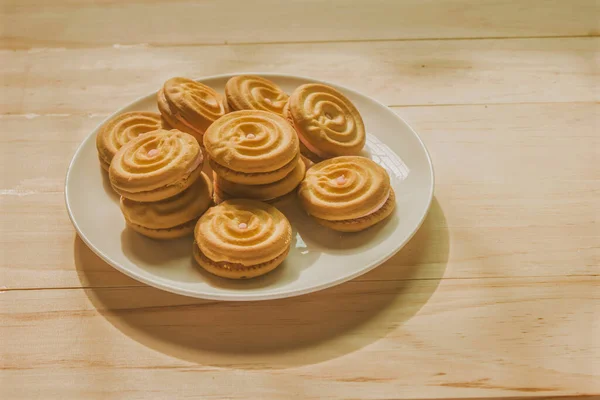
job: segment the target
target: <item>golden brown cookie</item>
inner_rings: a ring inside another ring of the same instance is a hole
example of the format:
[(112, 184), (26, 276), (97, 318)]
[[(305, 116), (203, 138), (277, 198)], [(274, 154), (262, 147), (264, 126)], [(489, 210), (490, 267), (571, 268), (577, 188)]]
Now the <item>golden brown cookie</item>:
[(357, 156), (346, 156), (329, 159), (314, 165), (306, 172), (306, 176), (299, 188), (298, 193), (301, 204), (309, 214), (316, 218), (317, 222), (337, 230), (348, 232), (362, 230), (379, 222), (391, 215), (395, 207), (395, 195), (391, 187), (389, 175), (386, 170), (369, 159)]
[(125, 144), (140, 135), (161, 128), (161, 118), (158, 113), (134, 111), (121, 114), (105, 122), (99, 129), (96, 138), (96, 144), (101, 165), (106, 170), (108, 170), (113, 157), (120, 148)]
[(212, 185), (207, 175), (202, 173), (200, 178), (195, 181), (191, 186), (182, 192), (172, 197), (156, 202), (138, 202), (121, 197), (120, 206), (128, 226), (141, 234), (151, 238), (160, 239), (171, 239), (191, 234), (199, 217), (207, 210), (212, 203)]
[(232, 111), (243, 110), (259, 110), (271, 112), (283, 116), (283, 109), (288, 100), (288, 96), (279, 86), (267, 79), (258, 76), (248, 75), (241, 75), (230, 78), (225, 87), (225, 93), (228, 104)]
[(194, 256), (199, 265), (209, 272), (225, 278), (236, 279), (245, 279), (262, 275), (276, 268), (285, 258), (289, 251), (292, 239), (292, 231), (290, 223), (284, 215), (274, 207), (265, 203), (251, 200), (229, 200), (211, 208), (198, 220), (195, 230)]
[(191, 185), (200, 175), (203, 165), (203, 156), (200, 146), (193, 136), (176, 130), (157, 130), (140, 136), (124, 145), (115, 155), (109, 169), (109, 176), (113, 189), (122, 196), (129, 199), (142, 202), (149, 202), (162, 200), (180, 193)]
[(202, 145), (202, 137), (204, 133), (213, 122), (228, 112), (228, 107), (224, 98), (210, 87), (187, 78), (176, 77), (167, 80), (163, 86), (159, 91), (157, 96), (158, 106), (162, 116), (170, 126), (181, 131), (193, 135)]
[(293, 192), (304, 178), (306, 169), (304, 162), (299, 158), (295, 167), (291, 173), (282, 179), (272, 183), (260, 185), (249, 185), (234, 183), (222, 178), (215, 174), (214, 176), (215, 188), (215, 192), (217, 199), (224, 200), (232, 198), (241, 198), (252, 199), (269, 202), (282, 197)]
[(204, 144), (211, 166), (217, 175), (231, 182), (246, 184), (268, 184), (282, 179), (296, 167), (299, 156), (299, 144), (297, 135), (289, 123), (283, 118), (275, 114), (263, 111), (246, 110), (232, 112), (219, 119), (207, 130), (204, 136)]
[(338, 156), (353, 155), (358, 155), (365, 145), (366, 137), (364, 125), (361, 115), (353, 104), (342, 93), (331, 87), (323, 84), (306, 84), (298, 87), (290, 96), (286, 109), (288, 119), (293, 125), (303, 146), (301, 150), (306, 157), (314, 161)]

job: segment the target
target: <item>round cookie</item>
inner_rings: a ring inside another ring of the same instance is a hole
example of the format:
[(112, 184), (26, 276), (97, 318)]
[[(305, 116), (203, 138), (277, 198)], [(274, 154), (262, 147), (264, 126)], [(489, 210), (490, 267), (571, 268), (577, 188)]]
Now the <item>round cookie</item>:
[(265, 274), (274, 269), (283, 262), (289, 251), (292, 239), (292, 231), (290, 223), (284, 215), (274, 207), (262, 202), (251, 200), (228, 200), (215, 207), (210, 208), (198, 221), (195, 228), (194, 256), (199, 265), (209, 272), (224, 278), (237, 279), (251, 278)]
[(290, 97), (286, 109), (287, 117), (297, 132), (300, 141), (303, 145), (301, 149), (303, 155), (312, 160), (317, 161), (337, 156), (358, 155), (365, 145), (366, 137), (364, 125), (361, 115), (353, 104), (341, 93), (332, 87), (322, 84), (305, 84), (298, 87)]
[(203, 165), (203, 156), (200, 146), (193, 136), (176, 130), (157, 130), (140, 136), (124, 145), (115, 155), (109, 169), (109, 177), (113, 189), (122, 196), (135, 201), (146, 202), (159, 201), (175, 195), (186, 189), (200, 176)]
[(216, 202), (219, 203), (224, 200), (232, 198), (241, 198), (252, 199), (269, 202), (276, 201), (286, 195), (294, 192), (294, 190), (304, 178), (306, 169), (305, 164), (302, 159), (298, 159), (296, 166), (287, 176), (280, 180), (272, 183), (259, 185), (249, 185), (234, 183), (222, 178), (215, 174), (214, 175)]
[(204, 133), (213, 122), (225, 114), (229, 111), (225, 99), (212, 88), (201, 83), (186, 78), (178, 77), (167, 80), (157, 94), (158, 107), (162, 116), (169, 126), (192, 135), (202, 144), (202, 137)]
[(96, 145), (101, 166), (106, 170), (108, 170), (113, 157), (123, 145), (140, 135), (161, 128), (161, 117), (158, 113), (134, 111), (121, 114), (105, 122), (99, 129), (96, 138)]
[(120, 206), (128, 226), (144, 236), (157, 239), (171, 239), (191, 234), (199, 217), (207, 210), (212, 203), (212, 185), (207, 175), (202, 173), (200, 178), (195, 181), (190, 187), (175, 196), (156, 202), (138, 202), (121, 197)]
[(395, 195), (390, 184), (390, 179), (386, 170), (369, 159), (357, 156), (344, 156), (330, 159), (314, 165), (306, 172), (306, 176), (298, 190), (298, 196), (304, 209), (320, 223), (333, 229), (345, 232), (353, 232), (365, 229), (387, 218), (393, 211), (395, 207)]
[(225, 94), (227, 102), (231, 110), (259, 110), (271, 112), (283, 116), (283, 109), (288, 100), (289, 96), (278, 86), (269, 80), (258, 76), (246, 75), (241, 75), (230, 78), (226, 84), (225, 89)]
[(299, 156), (299, 144), (297, 135), (291, 125), (283, 118), (275, 114), (263, 111), (249, 110), (230, 112), (211, 125), (204, 135), (204, 146), (210, 159), (210, 165), (217, 175), (231, 182), (254, 185), (271, 183), (282, 179), (296, 167)]

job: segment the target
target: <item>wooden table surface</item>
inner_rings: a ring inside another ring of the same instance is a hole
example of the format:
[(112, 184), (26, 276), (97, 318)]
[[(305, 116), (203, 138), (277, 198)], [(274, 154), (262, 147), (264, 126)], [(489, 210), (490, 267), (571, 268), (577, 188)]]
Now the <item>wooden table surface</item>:
[[(600, 261), (599, 2), (594, 0), (384, 1), (269, 0), (235, 1), (0, 0), (0, 168), (0, 399), (350, 399), (538, 397), (600, 395)], [(66, 168), (78, 145), (105, 116), (136, 98), (156, 90), (167, 78), (177, 75), (193, 77), (244, 71), (297, 73), (350, 86), (387, 104), (420, 134), (431, 154), (436, 172), (435, 199), (423, 228), (399, 254), (372, 272), (335, 288), (291, 299), (250, 303), (225, 303), (188, 298), (163, 292), (128, 278), (101, 261), (77, 237), (64, 207), (63, 188)]]

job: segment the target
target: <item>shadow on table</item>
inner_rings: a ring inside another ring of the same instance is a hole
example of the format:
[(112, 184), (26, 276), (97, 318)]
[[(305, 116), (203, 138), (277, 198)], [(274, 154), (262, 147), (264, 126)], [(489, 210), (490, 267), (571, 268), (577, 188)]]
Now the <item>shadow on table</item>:
[[(315, 293), (287, 299), (256, 302), (221, 302), (196, 299), (165, 292), (128, 279), (124, 286), (124, 278), (96, 256), (78, 237), (75, 241), (75, 261), (80, 280), (92, 289), (86, 289), (88, 297), (102, 315), (116, 327), (131, 338), (151, 348), (171, 356), (201, 364), (234, 368), (263, 369), (313, 364), (345, 355), (379, 340), (414, 316), (434, 293), (444, 273), (448, 256), (449, 237), (444, 214), (435, 198), (429, 213), (422, 227), (408, 244), (389, 261), (367, 274), (339, 286)], [(114, 277), (115, 283), (111, 285), (109, 277)]]

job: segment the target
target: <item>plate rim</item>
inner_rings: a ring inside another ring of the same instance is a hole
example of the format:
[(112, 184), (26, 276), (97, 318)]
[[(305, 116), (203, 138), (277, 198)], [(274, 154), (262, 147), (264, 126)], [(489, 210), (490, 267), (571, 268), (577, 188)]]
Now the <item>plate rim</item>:
[[(122, 113), (133, 104), (140, 102), (149, 97), (156, 96), (157, 91), (139, 97), (118, 109), (109, 115), (99, 123), (92, 130), (81, 142), (73, 155), (67, 169), (64, 186), (64, 199), (69, 218), (79, 237), (91, 251), (116, 270), (148, 286), (180, 295), (201, 299), (223, 301), (259, 301), (289, 298), (319, 291), (342, 284), (365, 274), (388, 260), (403, 248), (412, 238), (421, 227), (430, 209), (433, 199), (435, 184), (435, 176), (433, 163), (428, 150), (418, 133), (401, 117), (392, 111), (393, 115), (409, 129), (418, 141), (426, 156), (431, 183), (428, 192), (428, 201), (416, 227), (396, 249), (371, 262), (367, 267), (322, 284), (294, 291), (290, 293), (273, 293), (269, 294), (251, 293), (246, 293), (218, 295), (200, 293), (163, 282), (151, 280), (135, 272), (123, 267), (91, 243), (77, 223), (73, 214), (69, 200), (69, 179), (75, 162), (80, 156), (84, 146), (103, 124), (115, 116)], [(240, 72), (211, 75), (192, 79), (199, 82), (209, 80), (230, 78), (239, 75), (256, 75), (269, 78), (294, 78), (332, 86), (366, 98), (380, 106), (387, 108), (391, 111), (389, 107), (372, 97), (361, 93), (344, 85), (304, 76), (289, 73), (249, 72), (242, 71)]]

